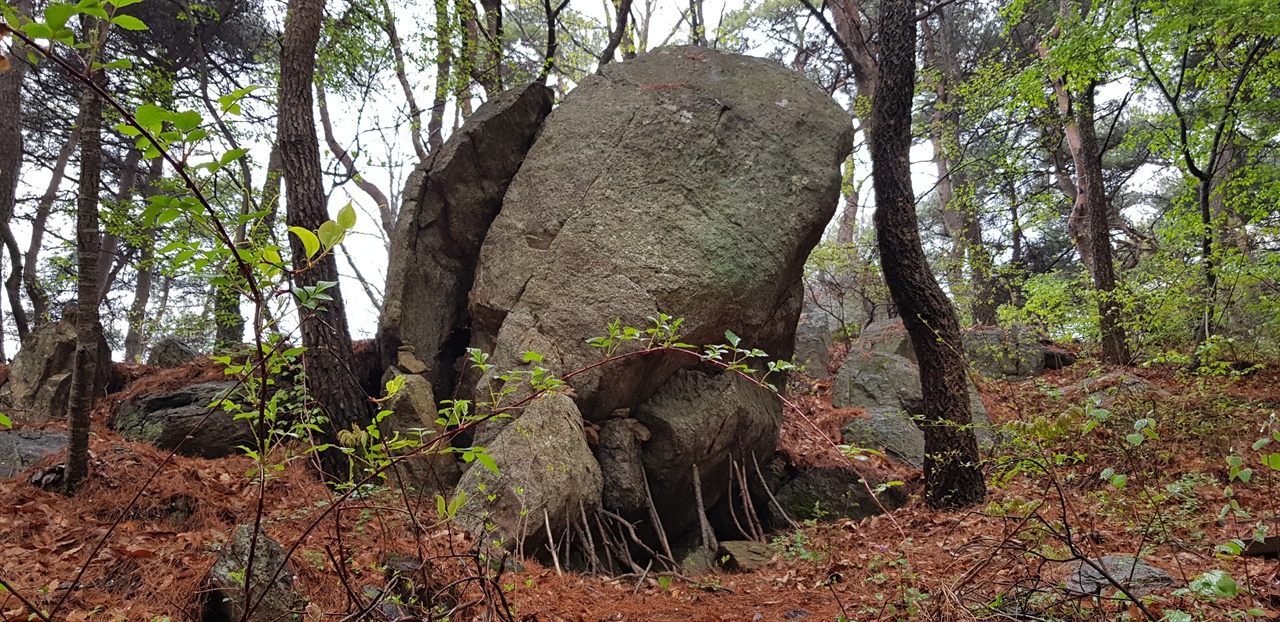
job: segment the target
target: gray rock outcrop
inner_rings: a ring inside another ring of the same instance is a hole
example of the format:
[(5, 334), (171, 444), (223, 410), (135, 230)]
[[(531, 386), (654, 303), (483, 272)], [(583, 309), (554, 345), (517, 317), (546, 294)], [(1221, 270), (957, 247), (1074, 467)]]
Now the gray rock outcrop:
[[(846, 112), (805, 77), (769, 61), (694, 47), (667, 47), (612, 65), (585, 79), (548, 118), (538, 139), (512, 183), (483, 246), (471, 296), (474, 346), (491, 353), (496, 370), (520, 368), (525, 350), (544, 354), (543, 366), (562, 374), (598, 361), (601, 354), (583, 341), (603, 333), (612, 320), (644, 329), (661, 313), (685, 319), (680, 331), (683, 341), (698, 345), (723, 342), (728, 329), (775, 358), (790, 359), (801, 302), (803, 263), (836, 209), (840, 183), (839, 164), (851, 150), (851, 126)], [(651, 395), (678, 369), (692, 365), (692, 357), (650, 357), (633, 359), (576, 376), (571, 382), (580, 410), (591, 421), (603, 420), (618, 408), (632, 408)]]
[(0, 429), (0, 481), (9, 479), (28, 469), (35, 467), (49, 455), (64, 453), (67, 443), (67, 434), (62, 431), (54, 431), (15, 429)]
[(529, 84), (494, 97), (481, 106), (443, 146), (409, 176), (389, 257), (387, 282), (378, 338), (383, 367), (393, 364), (400, 345), (412, 345), (428, 369), (424, 374), (433, 387), (454, 387), (455, 364), (468, 345), (467, 291), (471, 288), (477, 257), (490, 225), (500, 209), (506, 189), (522, 163), (542, 123), (552, 107), (553, 93), (542, 84)]
[(109, 422), (112, 428), (131, 438), (151, 443), (162, 449), (171, 450), (178, 446), (178, 453), (189, 456), (216, 458), (238, 453), (240, 446), (255, 447), (256, 442), (249, 420), (234, 418), (237, 411), (210, 406), (215, 401), (227, 397), (236, 384), (228, 381), (197, 384), (172, 391), (164, 391), (140, 395), (121, 404)]
[[(250, 622), (273, 622), (293, 619), (296, 597), (293, 589), (294, 573), (288, 566), (286, 550), (265, 532), (259, 531), (255, 542), (253, 525), (238, 525), (233, 533), (231, 540), (223, 546), (215, 563), (209, 571), (207, 579), (210, 589), (206, 596), (207, 600), (205, 620), (246, 620), (244, 614), (252, 607), (252, 613), (246, 619)], [(246, 602), (246, 578), (248, 578), (251, 601)], [(247, 572), (251, 549), (253, 553), (253, 569)]]
[(146, 365), (157, 366), (163, 368), (172, 368), (181, 366), (201, 356), (199, 352), (181, 340), (171, 337), (167, 337), (156, 342), (151, 348), (146, 361)]
[[(66, 417), (76, 343), (76, 328), (69, 320), (43, 324), (34, 329), (13, 359), (6, 391), (8, 399), (13, 407), (12, 418), (17, 423), (38, 423)], [(99, 377), (98, 386), (107, 387), (113, 375), (110, 359), (110, 351), (104, 339), (99, 343), (99, 351), (102, 355), (98, 368)]]

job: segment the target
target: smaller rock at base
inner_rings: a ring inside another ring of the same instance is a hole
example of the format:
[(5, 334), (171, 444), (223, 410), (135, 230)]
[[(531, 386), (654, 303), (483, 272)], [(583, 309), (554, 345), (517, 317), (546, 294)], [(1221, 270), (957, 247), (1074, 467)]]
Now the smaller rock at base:
[[(295, 601), (293, 587), (294, 573), (287, 565), (287, 553), (281, 545), (262, 531), (258, 530), (256, 545), (253, 541), (254, 525), (240, 525), (235, 528), (231, 541), (224, 546), (208, 575), (210, 587), (204, 620), (208, 622), (226, 620), (233, 621), (246, 619), (245, 580), (247, 574), (251, 583), (250, 590), (256, 605), (247, 620), (251, 622), (265, 622), (291, 619)], [(253, 572), (246, 572), (251, 548), (253, 544)]]
[[(1113, 580), (1121, 584), (1131, 596), (1140, 597), (1163, 588), (1179, 586), (1181, 583), (1164, 571), (1134, 557), (1110, 555), (1091, 560), (1094, 564), (1104, 567)], [(1073, 571), (1066, 581), (1064, 586), (1067, 592), (1078, 595), (1094, 595), (1114, 590), (1116, 586), (1092, 566), (1079, 560), (1072, 565)]]
[(772, 546), (768, 544), (754, 541), (727, 541), (720, 543), (717, 558), (723, 568), (731, 572), (754, 572), (762, 568), (773, 559), (775, 552)]
[(181, 366), (201, 356), (199, 352), (187, 344), (173, 337), (167, 337), (153, 345), (146, 361), (147, 365), (165, 368), (173, 368)]
[(9, 479), (35, 466), (50, 454), (61, 454), (67, 445), (67, 436), (65, 432), (34, 430), (0, 430), (0, 481)]

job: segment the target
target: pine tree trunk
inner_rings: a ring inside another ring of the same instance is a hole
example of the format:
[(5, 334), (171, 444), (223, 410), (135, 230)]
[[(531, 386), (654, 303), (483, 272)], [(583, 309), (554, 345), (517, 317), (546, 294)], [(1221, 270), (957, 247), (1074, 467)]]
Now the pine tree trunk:
[(1081, 169), (1077, 171), (1079, 191), (1085, 202), (1084, 212), (1089, 224), (1087, 237), (1093, 259), (1092, 272), (1095, 289), (1099, 298), (1099, 324), (1102, 340), (1102, 361), (1113, 364), (1128, 365), (1131, 358), (1124, 329), (1120, 322), (1121, 306), (1116, 298), (1116, 280), (1110, 234), (1110, 210), (1103, 181), (1101, 150), (1097, 140), (1094, 116), (1094, 84), (1089, 84), (1076, 102), (1076, 124), (1079, 129), (1083, 157)]
[[(5, 284), (19, 340), (24, 341), (29, 333), (30, 325), (21, 300), (21, 290), (22, 258), (10, 226), (16, 204), (16, 191), (22, 164), (23, 146), (21, 115), (21, 89), (27, 70), (27, 62), (24, 56), (25, 46), (14, 44), (9, 51), (8, 56), (10, 66), (7, 72), (0, 73), (0, 236), (10, 256), (11, 274)], [(30, 9), (30, 1), (22, 0), (16, 7), (21, 14), (27, 14)]]
[[(281, 72), (279, 91), (278, 137), (286, 192), (286, 219), (288, 225), (314, 230), (328, 219), (314, 115), (312, 94), (316, 50), (323, 17), (324, 0), (290, 0), (288, 4), (285, 33), (281, 51)], [(371, 421), (372, 412), (366, 396), (348, 366), (354, 359), (341, 288), (336, 285), (326, 291), (333, 299), (317, 311), (299, 310), (303, 345), (308, 348), (302, 358), (308, 387), (317, 407), (327, 419), (324, 442), (335, 442), (336, 432), (356, 425), (362, 428)], [(298, 288), (312, 287), (321, 281), (338, 282), (335, 257), (328, 253), (312, 267), (294, 276), (294, 286)], [(321, 466), (329, 477), (347, 477), (348, 461), (342, 453), (332, 450), (322, 453)], [(302, 263), (307, 254), (296, 236), (290, 236), (295, 264)]]
[(967, 507), (980, 503), (985, 497), (985, 484), (978, 466), (979, 457), (976, 436), (968, 426), (972, 422), (957, 314), (930, 270), (920, 239), (911, 181), (910, 160), (912, 105), (915, 82), (915, 21), (913, 0), (885, 0), (881, 5), (880, 59), (877, 85), (872, 102), (870, 142), (876, 203), (875, 222), (885, 280), (912, 340), (920, 365), (924, 421), (919, 424), (925, 436), (925, 501), (934, 508)]
[[(98, 368), (101, 357), (100, 347), (103, 337), (98, 310), (100, 273), (98, 263), (101, 240), (98, 213), (102, 154), (101, 131), (104, 103), (91, 88), (86, 87), (82, 96), (77, 125), (80, 129), (80, 178), (76, 217), (76, 239), (78, 268), (76, 315), (76, 347), (73, 360), (72, 382), (68, 399), (69, 439), (65, 478), (65, 492), (69, 495), (75, 492), (88, 474), (88, 446), (90, 427), (90, 414), (95, 398), (104, 388), (99, 380), (105, 371)], [(105, 83), (105, 77), (100, 73), (93, 77), (100, 85)], [(91, 30), (94, 20), (85, 19), (85, 30)]]

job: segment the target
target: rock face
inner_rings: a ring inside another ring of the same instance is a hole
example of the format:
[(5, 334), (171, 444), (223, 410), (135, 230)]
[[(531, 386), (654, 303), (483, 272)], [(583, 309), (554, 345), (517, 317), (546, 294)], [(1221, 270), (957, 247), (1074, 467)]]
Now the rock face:
[[(879, 502), (871, 494), (853, 470), (827, 467), (801, 471), (775, 491), (776, 500), (793, 520), (829, 520), (843, 518), (857, 520), (882, 513), (881, 506), (891, 511), (907, 503), (907, 496), (901, 487), (889, 487), (879, 494)], [(772, 520), (775, 526), (782, 527), (780, 520)], [(771, 513), (776, 513), (776, 509), (770, 506)], [(873, 490), (877, 484), (872, 483)]]
[[(917, 467), (924, 466), (924, 435), (912, 419), (912, 413), (922, 412), (923, 399), (918, 366), (915, 362), (911, 342), (900, 321), (881, 321), (869, 325), (858, 338), (832, 384), (832, 403), (839, 408), (863, 408), (868, 416), (850, 421), (842, 431), (845, 443), (882, 450), (896, 460)], [(989, 446), (992, 441), (989, 418), (979, 393), (970, 379), (969, 390), (971, 413), (980, 446)], [(911, 353), (910, 359), (899, 353)]]
[(210, 458), (227, 456), (238, 452), (240, 446), (255, 447), (256, 441), (248, 420), (234, 420), (234, 411), (227, 411), (220, 407), (213, 408), (207, 419), (211, 403), (227, 396), (234, 386), (234, 382), (211, 382), (186, 387), (176, 391), (145, 394), (121, 404), (110, 422), (112, 428), (131, 438), (148, 442), (169, 451), (180, 444), (179, 453), (183, 455)]
[[(782, 405), (772, 394), (735, 374), (723, 373), (713, 377), (691, 370), (678, 371), (656, 394), (633, 411), (636, 420), (646, 427), (652, 436), (641, 445), (641, 456), (656, 508), (668, 533), (677, 534), (697, 524), (695, 488), (693, 482), (693, 466), (697, 465), (705, 509), (711, 509), (724, 498), (729, 486), (731, 460), (750, 469), (753, 454), (759, 463), (766, 463), (772, 458), (782, 420)], [(644, 506), (618, 509), (619, 513), (641, 517)]]
[[(287, 567), (286, 551), (279, 543), (260, 530), (255, 543), (253, 538), (254, 530), (252, 525), (239, 525), (234, 531), (231, 541), (224, 546), (208, 575), (210, 587), (204, 621), (232, 621), (245, 620), (244, 615), (249, 606), (254, 606), (253, 613), (246, 619), (252, 622), (271, 622), (291, 619), (295, 602), (293, 587), (293, 570)], [(246, 604), (245, 576), (249, 578), (252, 603)], [(251, 546), (253, 551), (253, 565), (251, 573), (247, 571)], [(269, 581), (279, 568), (280, 570), (274, 581)]]
[[(458, 493), (467, 494), (467, 499), (457, 517), (459, 524), (486, 543), (499, 541), (510, 550), (534, 551), (545, 539), (545, 525), (549, 523), (554, 534), (563, 533), (564, 526), (584, 510), (600, 506), (603, 483), (600, 468), (584, 437), (581, 414), (570, 397), (558, 394), (533, 401), (487, 445), (487, 450), (499, 468), (496, 473), (477, 461), (464, 473), (457, 487)], [(486, 529), (486, 523), (495, 526), (493, 533)]]
[(454, 387), (454, 363), (468, 345), (467, 294), (471, 286), (480, 245), (499, 210), (508, 185), (524, 159), (542, 123), (552, 108), (553, 92), (542, 84), (532, 84), (503, 93), (484, 103), (450, 139), (409, 177), (390, 253), (386, 291), (378, 337), (384, 367), (393, 363), (398, 347), (411, 344), (428, 367), (427, 379), (434, 387)]
[[(422, 375), (406, 374), (404, 385), (396, 395), (383, 406), (393, 413), (380, 422), (380, 430), (384, 439), (390, 439), (394, 433), (426, 443), (445, 432), (444, 426), (437, 423), (438, 413), (431, 385)], [(397, 463), (395, 473), (403, 482), (419, 490), (428, 492), (447, 491), (457, 483), (461, 475), (461, 470), (455, 458), (456, 454), (428, 449)]]
[(0, 481), (9, 479), (28, 469), (34, 467), (50, 454), (60, 454), (64, 452), (67, 444), (67, 436), (65, 432), (57, 431), (27, 430), (0, 430)]
[(169, 337), (160, 340), (151, 347), (146, 361), (147, 365), (169, 368), (179, 367), (199, 357), (200, 353), (187, 344), (175, 338)]
[[(727, 328), (775, 358), (789, 359), (801, 303), (803, 263), (835, 211), (840, 185), (839, 164), (851, 150), (851, 125), (845, 112), (811, 82), (771, 61), (727, 54), (697, 47), (667, 47), (606, 68), (584, 80), (548, 118), (537, 141), (511, 185), (482, 248), (470, 305), (474, 346), (491, 353), (496, 371), (519, 368), (528, 349), (546, 356), (541, 365), (562, 374), (598, 361), (601, 354), (583, 341), (603, 333), (611, 321), (644, 329), (661, 313), (685, 319), (680, 331), (683, 341), (697, 345), (722, 342)], [(603, 420), (618, 408), (633, 408), (659, 388), (675, 370), (693, 363), (692, 357), (639, 357), (577, 376), (571, 381), (581, 413), (591, 421)]]
[[(1068, 352), (1041, 340), (1031, 327), (1023, 326), (1003, 327), (981, 326), (963, 330), (961, 335), (966, 357), (972, 367), (984, 377), (993, 379), (1022, 380), (1042, 375), (1046, 369), (1058, 369), (1073, 364), (1076, 358)], [(900, 319), (893, 318), (874, 322), (864, 329), (853, 347), (854, 351), (891, 353), (905, 358), (915, 365), (916, 359), (910, 337)]]
[[(39, 325), (27, 339), (11, 363), (8, 387), (10, 401), (14, 407), (13, 418), (15, 422), (36, 423), (65, 417), (69, 395), (76, 340), (75, 326), (71, 322), (63, 321)], [(104, 339), (98, 347), (103, 356), (98, 367), (100, 377), (98, 386), (107, 386), (113, 373), (110, 361), (110, 351)]]

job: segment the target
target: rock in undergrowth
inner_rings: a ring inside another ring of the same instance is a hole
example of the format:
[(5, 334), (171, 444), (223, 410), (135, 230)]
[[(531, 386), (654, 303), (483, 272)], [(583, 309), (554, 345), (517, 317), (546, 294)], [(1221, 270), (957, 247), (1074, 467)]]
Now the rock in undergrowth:
[(238, 409), (226, 410), (220, 406), (210, 407), (214, 402), (227, 397), (236, 385), (232, 382), (222, 381), (197, 384), (172, 391), (149, 393), (128, 400), (120, 404), (110, 422), (112, 428), (133, 439), (148, 442), (162, 449), (171, 450), (177, 447), (180, 454), (208, 458), (217, 458), (237, 453), (240, 446), (255, 447), (256, 443), (250, 420), (233, 418)]
[[(445, 427), (437, 423), (438, 413), (431, 384), (422, 375), (406, 374), (401, 390), (382, 406), (392, 412), (380, 422), (380, 431), (384, 439), (391, 440), (396, 433), (402, 438), (428, 445), (445, 432)], [(461, 469), (456, 459), (457, 453), (441, 452), (449, 444), (438, 441), (437, 444), (421, 450), (415, 455), (403, 458), (396, 463), (394, 473), (402, 482), (418, 490), (433, 493), (450, 491), (461, 476)]]
[(754, 572), (760, 570), (774, 558), (776, 551), (771, 545), (760, 542), (747, 540), (743, 541), (727, 541), (719, 543), (718, 560), (723, 568), (731, 572)]
[(1064, 583), (1065, 590), (1074, 595), (1096, 595), (1116, 591), (1116, 585), (1105, 577), (1094, 565), (1105, 568), (1107, 574), (1118, 583), (1132, 596), (1137, 597), (1144, 596), (1159, 589), (1177, 586), (1181, 583), (1164, 571), (1140, 559), (1130, 556), (1110, 555), (1090, 560), (1093, 565), (1080, 560), (1071, 564), (1072, 572)]
[[(76, 342), (76, 328), (70, 321), (47, 322), (35, 328), (25, 341), (10, 365), (7, 387), (8, 399), (13, 407), (11, 415), (15, 423), (38, 423), (66, 417)], [(104, 338), (99, 342), (98, 386), (106, 388), (113, 383), (115, 373), (110, 360), (110, 351)]]
[[(876, 497), (872, 495), (880, 485), (875, 482), (870, 483), (871, 492), (856, 472), (846, 468), (825, 467), (801, 470), (790, 477), (773, 495), (792, 520), (834, 520), (842, 518), (857, 520), (897, 509), (906, 503), (907, 495), (901, 486), (890, 486), (882, 488)], [(780, 529), (783, 522), (775, 519), (769, 522)], [(776, 514), (776, 509), (770, 506), (771, 514)]]
[(36, 466), (51, 454), (63, 454), (67, 444), (67, 433), (60, 431), (28, 430), (23, 429), (0, 430), (0, 480), (6, 480), (16, 476), (21, 472)]
[(583, 511), (592, 511), (601, 504), (602, 482), (600, 468), (584, 438), (581, 415), (571, 399), (563, 394), (554, 394), (533, 401), (487, 445), (487, 451), (496, 464), (496, 472), (477, 460), (464, 473), (456, 489), (458, 494), (466, 494), (465, 503), (458, 515), (458, 523), (486, 544), (497, 542), (509, 550), (534, 551), (545, 540), (547, 523), (553, 534), (562, 533), (569, 520), (578, 518)]
[[(252, 613), (246, 619), (250, 622), (273, 622), (292, 619), (296, 598), (293, 588), (294, 574), (287, 561), (285, 549), (275, 540), (259, 529), (255, 540), (253, 525), (240, 525), (235, 528), (230, 542), (223, 545), (217, 560), (208, 573), (207, 580), (209, 585), (203, 622), (232, 622), (244, 620), (246, 611), (252, 607)], [(247, 571), (251, 548), (253, 552), (253, 564), (251, 572)], [(248, 578), (250, 601), (246, 601), (246, 577)]]

